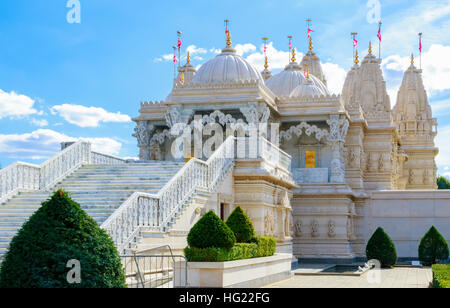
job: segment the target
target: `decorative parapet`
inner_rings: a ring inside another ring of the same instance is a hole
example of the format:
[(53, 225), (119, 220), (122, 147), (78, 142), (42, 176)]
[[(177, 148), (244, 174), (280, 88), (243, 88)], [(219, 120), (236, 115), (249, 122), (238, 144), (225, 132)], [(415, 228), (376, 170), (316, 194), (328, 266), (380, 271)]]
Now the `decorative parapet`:
[(334, 94), (330, 95), (317, 95), (306, 97), (293, 97), (287, 96), (279, 97), (279, 102), (282, 103), (300, 103), (317, 104), (332, 103), (336, 104), (340, 104), (341, 102), (341, 96), (339, 95)]
[(79, 168), (84, 164), (93, 164), (97, 163), (108, 164), (126, 164), (125, 160), (115, 157), (91, 151), (91, 144), (84, 141), (79, 141), (65, 149), (39, 166), (35, 165), (18, 162), (11, 165), (0, 171), (0, 204), (23, 190), (40, 191), (45, 191), (50, 189), (54, 186), (61, 180)]

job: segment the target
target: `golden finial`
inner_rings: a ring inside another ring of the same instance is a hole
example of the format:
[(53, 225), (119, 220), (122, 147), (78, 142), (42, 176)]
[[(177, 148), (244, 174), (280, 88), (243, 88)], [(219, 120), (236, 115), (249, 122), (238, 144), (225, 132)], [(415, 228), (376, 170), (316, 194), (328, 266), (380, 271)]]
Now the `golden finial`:
[(370, 41), (369, 44), (369, 54), (372, 54), (372, 45)]
[(264, 68), (267, 69), (269, 68), (268, 61), (268, 59), (266, 55), (265, 57), (265, 63)]
[(292, 60), (290, 61), (295, 62), (296, 62), (296, 57), (295, 59), (296, 54), (295, 47), (292, 51)]
[(356, 51), (354, 63), (357, 65), (359, 64), (359, 55), (357, 49)]
[(227, 47), (230, 47), (232, 44), (231, 40), (231, 36), (230, 32), (228, 28), (228, 23), (231, 22), (227, 19), (226, 21), (225, 19), (226, 29), (226, 37), (227, 41), (226, 43)]
[(312, 51), (313, 50), (313, 46), (312, 37), (310, 37), (309, 40), (309, 50)]
[(309, 72), (309, 68), (307, 68), (307, 79), (311, 78), (310, 77)]
[(411, 54), (411, 64), (414, 65), (414, 54)]
[(187, 64), (190, 64), (190, 53), (188, 50), (187, 55)]

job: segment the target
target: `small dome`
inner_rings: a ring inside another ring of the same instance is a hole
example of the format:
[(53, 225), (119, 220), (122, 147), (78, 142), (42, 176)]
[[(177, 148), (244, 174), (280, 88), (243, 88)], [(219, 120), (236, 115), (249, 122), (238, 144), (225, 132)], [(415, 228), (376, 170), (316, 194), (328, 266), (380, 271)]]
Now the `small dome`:
[(307, 78), (301, 85), (297, 86), (291, 94), (290, 97), (293, 98), (306, 97), (310, 97), (328, 95), (328, 91), (324, 91), (318, 86), (317, 86), (311, 78)]
[(226, 83), (229, 83), (251, 81), (259, 81), (264, 82), (260, 72), (255, 67), (240, 56), (236, 54), (235, 50), (229, 47), (222, 50), (222, 53), (218, 55), (213, 59), (202, 65), (191, 82), (201, 84)]
[(280, 97), (285, 97), (290, 96), (293, 90), (305, 80), (304, 73), (301, 67), (296, 63), (291, 62), (283, 71), (275, 75), (266, 81), (266, 86), (276, 95)]
[[(297, 87), (305, 83), (306, 79), (304, 75), (305, 73), (302, 67), (295, 62), (291, 62), (288, 66), (286, 66), (285, 70), (275, 75), (266, 81), (266, 86), (276, 95), (280, 97), (289, 97)], [(310, 74), (310, 80), (314, 86), (320, 89), (323, 95), (328, 95), (329, 91), (322, 81), (316, 77)]]

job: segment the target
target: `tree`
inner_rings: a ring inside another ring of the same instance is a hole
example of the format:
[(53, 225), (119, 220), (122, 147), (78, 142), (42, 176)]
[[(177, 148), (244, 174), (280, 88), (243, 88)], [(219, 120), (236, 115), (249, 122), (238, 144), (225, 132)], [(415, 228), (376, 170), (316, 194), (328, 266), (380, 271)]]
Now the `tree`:
[(445, 239), (433, 225), (422, 239), (419, 246), (419, 259), (423, 265), (428, 266), (435, 264), (438, 261), (443, 261), (449, 259), (449, 248), (447, 243)]
[(439, 189), (441, 190), (450, 189), (450, 182), (447, 178), (443, 176), (439, 176), (437, 179), (438, 190)]
[[(73, 201), (65, 191), (58, 190), (50, 199), (42, 203), (42, 207), (26, 222), (11, 243), (9, 249), (1, 266), (0, 277), (0, 288), (119, 288), (126, 287), (124, 271), (118, 253), (112, 240), (105, 231), (100, 228), (97, 223), (82, 210), (80, 205)], [(70, 278), (72, 270), (76, 278), (78, 270), (80, 280), (74, 283)]]
[(368, 260), (378, 260), (383, 268), (389, 268), (395, 265), (397, 261), (397, 254), (395, 246), (391, 239), (382, 228), (378, 228), (372, 236), (367, 245), (366, 250), (366, 256)]
[(227, 226), (233, 231), (235, 236), (238, 243), (248, 243), (256, 236), (255, 231), (251, 220), (246, 213), (241, 207), (237, 207), (231, 214), (228, 218), (226, 222)]
[(190, 247), (199, 248), (209, 248), (213, 247), (220, 248), (225, 248), (229, 249), (233, 247), (236, 242), (236, 238), (232, 231), (213, 211), (209, 211), (192, 227), (188, 235), (187, 240)]

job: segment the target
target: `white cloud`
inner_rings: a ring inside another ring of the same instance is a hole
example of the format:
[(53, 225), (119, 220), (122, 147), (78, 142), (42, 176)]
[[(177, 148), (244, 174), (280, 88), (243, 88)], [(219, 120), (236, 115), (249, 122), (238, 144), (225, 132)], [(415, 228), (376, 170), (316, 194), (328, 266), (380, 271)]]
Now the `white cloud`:
[(37, 114), (39, 112), (33, 108), (35, 101), (27, 96), (18, 94), (13, 91), (9, 93), (4, 91), (0, 89), (0, 119), (7, 117), (18, 117), (25, 116), (33, 114)]
[(439, 154), (437, 157), (436, 162), (438, 166), (443, 168), (444, 167), (450, 166), (450, 144), (448, 141), (448, 136), (450, 136), (450, 125), (438, 129), (438, 134), (435, 141), (436, 141), (436, 145), (439, 149)]
[(252, 44), (248, 43), (246, 44), (238, 44), (233, 48), (235, 49), (237, 54), (241, 56), (242, 56), (247, 53), (256, 51), (258, 49)]
[(116, 113), (107, 112), (105, 109), (97, 107), (87, 107), (79, 105), (63, 104), (51, 108), (51, 112), (54, 114), (58, 114), (67, 121), (72, 124), (76, 125), (80, 127), (98, 127), (102, 121), (104, 123), (110, 122), (123, 123), (130, 122), (131, 118), (127, 115), (121, 114), (120, 112)]
[[(422, 60), (423, 78), (425, 87), (430, 96), (433, 96), (436, 92), (450, 89), (450, 46), (446, 46), (435, 44), (430, 47), (428, 51), (424, 52), (422, 56)], [(398, 55), (392, 55), (385, 59), (382, 64), (383, 69), (387, 70), (403, 72), (407, 70), (410, 65), (411, 60), (410, 56), (402, 57)], [(419, 59), (416, 58), (415, 63), (416, 67), (419, 67)]]
[(60, 143), (65, 142), (76, 141), (81, 139), (92, 143), (92, 149), (101, 153), (113, 155), (118, 155), (123, 144), (110, 138), (74, 138), (52, 130), (46, 129), (40, 129), (30, 133), (20, 134), (14, 134), (4, 135), (0, 134), (0, 155), (7, 158), (26, 160), (24, 159), (38, 160), (47, 159), (53, 156), (60, 151)]
[(30, 123), (33, 125), (41, 127), (45, 127), (49, 125), (48, 121), (44, 119), (39, 120), (32, 118), (34, 119), (31, 119)]
[(338, 65), (333, 63), (324, 63), (326, 64), (322, 64), (323, 71), (326, 77), (327, 81), (327, 85), (330, 92), (336, 94), (340, 94), (342, 91), (343, 86), (346, 78), (347, 72), (342, 68)]
[(418, 39), (417, 34), (421, 32), (425, 33), (423, 42), (425, 47), (432, 42), (443, 42), (448, 41), (450, 30), (450, 22), (448, 18), (450, 14), (450, 1), (446, 0), (442, 1), (420, 1), (414, 2), (406, 9), (397, 11), (385, 21), (383, 29), (383, 46), (390, 46), (394, 53), (409, 53), (413, 48), (418, 49)]
[[(203, 48), (195, 46), (196, 45), (191, 45), (186, 48), (186, 51), (190, 52), (190, 54), (191, 56), (197, 54), (206, 54), (207, 52), (207, 50)], [(173, 55), (172, 56), (173, 58)]]
[[(270, 42), (267, 46), (267, 53), (269, 64), (270, 70), (277, 70), (284, 69), (288, 63), (289, 57), (289, 51), (282, 51), (277, 49), (273, 46), (273, 42)], [(262, 45), (259, 52), (255, 52), (247, 56), (246, 60), (257, 67), (261, 72), (264, 68), (265, 59), (263, 51), (263, 45)], [(303, 56), (302, 53), (298, 53), (297, 56), (300, 60)]]

